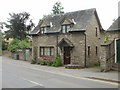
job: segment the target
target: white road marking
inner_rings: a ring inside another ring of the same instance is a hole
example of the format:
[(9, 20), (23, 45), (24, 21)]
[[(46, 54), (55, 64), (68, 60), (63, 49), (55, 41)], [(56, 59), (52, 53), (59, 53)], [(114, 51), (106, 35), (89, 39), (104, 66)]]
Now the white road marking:
[(25, 79), (23, 78), (25, 80), (37, 85), (42, 86), (44, 85), (42, 84), (40, 84), (34, 81)]
[(33, 81), (29, 80), (28, 81), (30, 82), (37, 85), (43, 86), (43, 85)]

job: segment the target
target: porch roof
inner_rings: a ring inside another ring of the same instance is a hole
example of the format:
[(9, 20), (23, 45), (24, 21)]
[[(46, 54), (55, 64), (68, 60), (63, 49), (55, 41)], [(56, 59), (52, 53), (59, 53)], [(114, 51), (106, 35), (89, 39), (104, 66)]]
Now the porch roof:
[(74, 47), (73, 43), (68, 39), (67, 38), (63, 38), (58, 44), (59, 47), (69, 46), (70, 47)]

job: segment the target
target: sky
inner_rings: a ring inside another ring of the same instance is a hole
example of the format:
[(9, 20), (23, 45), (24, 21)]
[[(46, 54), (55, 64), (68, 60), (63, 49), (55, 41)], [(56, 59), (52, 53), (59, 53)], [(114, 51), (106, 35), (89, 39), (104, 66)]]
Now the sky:
[(10, 18), (9, 13), (15, 13), (26, 12), (30, 13), (31, 16), (30, 17), (33, 21), (35, 24), (36, 26), (38, 22), (43, 16), (44, 15), (50, 14), (52, 12), (52, 8), (55, 2), (59, 1), (61, 2), (63, 7), (64, 7), (64, 12), (71, 12), (81, 10), (93, 8), (96, 8), (101, 24), (104, 30), (108, 29), (113, 22), (113, 20), (118, 18), (118, 4), (119, 0), (0, 0), (0, 22), (7, 22), (7, 18)]

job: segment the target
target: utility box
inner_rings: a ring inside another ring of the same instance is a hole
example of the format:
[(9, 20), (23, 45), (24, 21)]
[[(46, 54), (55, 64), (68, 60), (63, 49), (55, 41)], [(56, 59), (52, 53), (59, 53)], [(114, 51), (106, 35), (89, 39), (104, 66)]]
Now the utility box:
[(19, 54), (14, 54), (14, 58), (15, 60), (19, 60)]

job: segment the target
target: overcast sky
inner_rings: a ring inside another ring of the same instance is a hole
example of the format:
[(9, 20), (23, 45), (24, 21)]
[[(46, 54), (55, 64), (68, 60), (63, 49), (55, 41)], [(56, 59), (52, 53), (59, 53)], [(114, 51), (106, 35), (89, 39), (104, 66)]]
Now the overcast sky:
[(64, 12), (70, 12), (80, 10), (88, 9), (92, 8), (96, 8), (99, 18), (104, 29), (108, 29), (109, 26), (113, 23), (113, 19), (117, 19), (118, 15), (118, 1), (120, 0), (0, 0), (0, 22), (6, 22), (7, 18), (9, 18), (9, 13), (15, 12), (13, 13), (25, 12), (23, 11), (30, 13), (31, 15), (31, 19), (33, 19), (33, 21), (36, 25), (38, 23), (39, 19), (41, 19), (43, 16), (44, 15), (50, 14), (52, 11), (51, 11), (53, 6), (55, 2), (59, 1), (61, 2), (63, 7), (64, 7)]

